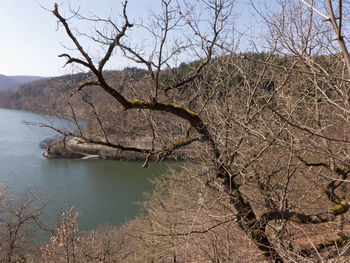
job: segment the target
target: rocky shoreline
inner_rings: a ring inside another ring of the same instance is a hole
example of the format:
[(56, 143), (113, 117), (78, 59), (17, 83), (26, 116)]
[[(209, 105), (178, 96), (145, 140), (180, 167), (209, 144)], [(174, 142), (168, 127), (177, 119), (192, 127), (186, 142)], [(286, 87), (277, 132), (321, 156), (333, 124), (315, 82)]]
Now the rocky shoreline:
[[(123, 151), (110, 147), (85, 141), (81, 138), (77, 137), (72, 137), (64, 141), (60, 140), (47, 146), (43, 152), (43, 156), (47, 158), (65, 158), (86, 160), (97, 159), (111, 160), (130, 161), (145, 161), (146, 159), (150, 161), (157, 161), (156, 157), (152, 156), (148, 158), (146, 153), (135, 152), (131, 151)], [(191, 160), (186, 151), (187, 150), (182, 149), (181, 151), (177, 151), (175, 154), (167, 156), (163, 159), (167, 160), (171, 159), (175, 160)]]
[(92, 159), (100, 159), (123, 160), (143, 160), (146, 158), (146, 154), (140, 153), (130, 152), (126, 152), (120, 151), (114, 148), (97, 144), (86, 142), (82, 139), (77, 137), (73, 137), (65, 140), (64, 142), (62, 141), (57, 142), (47, 147), (43, 154), (44, 157), (51, 158), (62, 158), (85, 159), (83, 160)]

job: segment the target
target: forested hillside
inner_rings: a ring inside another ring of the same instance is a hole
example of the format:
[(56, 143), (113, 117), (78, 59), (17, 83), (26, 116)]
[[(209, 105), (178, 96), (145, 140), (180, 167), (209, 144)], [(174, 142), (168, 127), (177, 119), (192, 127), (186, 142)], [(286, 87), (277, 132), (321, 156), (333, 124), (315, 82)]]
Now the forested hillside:
[[(65, 118), (75, 125), (74, 129), (55, 127), (50, 122), (40, 125), (54, 129), (61, 134), (60, 148), (83, 146), (110, 151), (100, 155), (117, 158), (120, 153), (143, 154), (145, 168), (151, 158), (161, 160), (182, 150), (196, 162), (185, 162), (181, 171), (170, 172), (155, 180), (153, 192), (147, 196), (143, 204), (144, 212), (140, 217), (112, 231), (81, 233), (76, 224), (77, 215), (73, 209), (62, 214), (61, 222), (53, 232), (51, 240), (41, 251), (43, 262), (298, 262), (329, 262), (333, 258), (337, 260), (350, 253), (350, 160), (350, 63), (349, 42), (342, 30), (350, 27), (347, 16), (350, 5), (347, 1), (297, 1), (264, 1), (250, 1), (250, 7), (265, 25), (261, 32), (258, 26), (247, 32), (237, 31), (236, 0), (180, 1), (162, 0), (160, 9), (150, 13), (149, 23), (134, 23), (128, 15), (128, 1), (123, 2), (120, 16), (103, 18), (92, 16), (55, 4), (52, 12), (73, 47), (68, 48), (60, 55), (66, 65), (87, 73), (65, 76), (5, 93), (1, 105), (36, 110)], [(106, 71), (119, 54), (146, 70), (131, 68), (121, 71)], [(91, 48), (88, 41), (94, 41), (97, 51)], [(91, 29), (78, 28), (90, 22)], [(142, 30), (142, 40), (137, 38), (138, 30)], [(48, 145), (48, 155), (52, 152), (52, 145)], [(250, 45), (251, 52), (242, 52)]]
[[(0, 107), (14, 109), (18, 109), (34, 111), (40, 113), (50, 113), (61, 114), (68, 113), (70, 110), (68, 105), (65, 100), (68, 95), (69, 98), (71, 90), (90, 78), (92, 74), (86, 73), (78, 73), (80, 74), (67, 75), (60, 77), (49, 78), (32, 81), (23, 85), (17, 89), (4, 91), (0, 93)], [(106, 78), (112, 82), (125, 75), (132, 75), (135, 79), (144, 77), (145, 73), (143, 70), (140, 70), (136, 69), (126, 69), (123, 71), (115, 71), (105, 72)], [(82, 112), (85, 107), (83, 103), (82, 105), (76, 105)]]
[(42, 77), (36, 76), (9, 76), (1, 75), (0, 73), (0, 91), (3, 91), (15, 89), (26, 83), (27, 83), (40, 79), (42, 79)]

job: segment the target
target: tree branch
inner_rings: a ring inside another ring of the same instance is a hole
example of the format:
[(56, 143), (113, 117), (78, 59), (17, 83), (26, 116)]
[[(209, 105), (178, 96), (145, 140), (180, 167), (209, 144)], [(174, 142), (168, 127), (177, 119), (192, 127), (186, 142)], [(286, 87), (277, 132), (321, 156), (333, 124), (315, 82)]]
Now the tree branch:
[(84, 88), (84, 87), (91, 86), (95, 86), (99, 85), (99, 82), (95, 81), (88, 81), (84, 83), (79, 86), (72, 91), (70, 96), (72, 97), (73, 96), (78, 92)]
[[(346, 236), (342, 236), (339, 238), (335, 239), (331, 239), (327, 241), (319, 243), (312, 248), (305, 249), (301, 250), (301, 255), (308, 257), (309, 257), (315, 252), (319, 252), (330, 247), (335, 246), (340, 247), (338, 248), (343, 248), (347, 247), (348, 244), (350, 244), (350, 237)], [(341, 255), (343, 253), (340, 253), (340, 257)]]
[(119, 32), (114, 39), (113, 42), (110, 43), (107, 51), (104, 57), (99, 63), (98, 71), (102, 72), (103, 68), (106, 63), (110, 58), (114, 49), (115, 48), (117, 43), (119, 43), (121, 38), (125, 35), (127, 29), (133, 27), (133, 25), (129, 23), (128, 18), (126, 13), (126, 9), (128, 1), (125, 1), (123, 5), (123, 10), (124, 24), (121, 30), (118, 30)]
[(83, 56), (86, 59), (87, 63), (83, 65), (85, 65), (95, 73), (97, 70), (94, 65), (91, 58), (90, 57), (85, 51), (77, 39), (71, 31), (71, 30), (65, 18), (62, 17), (59, 12), (57, 3), (55, 3), (54, 8), (53, 14), (56, 16), (63, 25), (67, 33), (71, 40), (72, 40), (79, 51)]
[(267, 221), (278, 220), (282, 220), (291, 221), (300, 224), (319, 224), (332, 221), (338, 216), (347, 213), (349, 210), (349, 203), (337, 204), (328, 211), (323, 212), (315, 214), (311, 214), (309, 215), (302, 213), (287, 211), (270, 211), (263, 214), (260, 219), (262, 222)]

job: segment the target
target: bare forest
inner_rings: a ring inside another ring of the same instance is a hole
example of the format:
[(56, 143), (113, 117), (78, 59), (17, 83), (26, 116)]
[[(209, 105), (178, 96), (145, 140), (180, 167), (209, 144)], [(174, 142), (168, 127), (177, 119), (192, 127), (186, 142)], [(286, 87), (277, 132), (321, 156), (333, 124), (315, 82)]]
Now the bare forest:
[[(161, 161), (168, 157), (189, 159), (195, 161), (182, 163), (183, 168), (155, 179), (153, 192), (148, 194), (142, 204), (143, 214), (122, 226), (99, 229), (87, 233), (80, 231), (76, 223), (77, 213), (72, 209), (64, 213), (49, 242), (32, 258), (42, 262), (305, 262), (348, 262), (350, 253), (349, 183), (350, 171), (350, 58), (348, 47), (350, 3), (342, 0), (296, 0), (252, 1), (246, 6), (261, 24), (256, 31), (253, 26), (240, 31), (240, 18), (236, 11), (237, 0), (206, 0), (190, 1), (160, 0), (162, 9), (149, 13), (149, 24), (139, 22), (128, 14), (128, 1), (123, 2), (121, 14), (102, 18), (81, 13), (77, 10), (62, 10), (56, 3), (51, 14), (57, 18), (59, 31), (63, 29), (73, 46), (60, 54), (66, 67), (72, 67), (80, 73), (53, 80), (40, 80), (51, 87), (50, 91), (58, 94), (39, 110), (55, 115), (63, 116), (76, 125), (74, 130), (62, 130), (54, 127), (61, 135), (63, 145), (73, 139), (84, 145), (102, 146), (109, 158), (125, 153), (143, 158), (145, 170), (150, 161)], [(120, 71), (104, 70), (117, 54), (121, 54), (138, 66)], [(85, 33), (74, 27), (78, 21), (91, 24), (91, 30)], [(96, 54), (85, 47), (85, 41), (93, 41), (100, 49)], [(136, 41), (139, 31), (147, 33), (144, 41)], [(26, 89), (22, 89), (7, 96), (22, 96)], [(21, 260), (27, 260), (29, 252), (23, 250)], [(18, 257), (8, 257), (10, 262), (21, 262)], [(78, 119), (85, 119), (85, 125), (81, 126)]]

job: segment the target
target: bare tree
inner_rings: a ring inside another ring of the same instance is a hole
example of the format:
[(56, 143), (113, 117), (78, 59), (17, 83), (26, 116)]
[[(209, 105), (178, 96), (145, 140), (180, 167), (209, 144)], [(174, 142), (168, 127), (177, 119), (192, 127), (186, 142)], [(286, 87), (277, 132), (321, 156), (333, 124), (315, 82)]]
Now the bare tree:
[(39, 229), (45, 229), (41, 222), (41, 218), (44, 214), (45, 202), (37, 192), (28, 190), (27, 192), (20, 196), (15, 196), (10, 194), (7, 187), (1, 186), (0, 197), (0, 234), (1, 238), (0, 245), (1, 254), (0, 259), (1, 262), (29, 262), (38, 255), (35, 251), (36, 248), (33, 242), (33, 232)]
[[(151, 156), (161, 159), (180, 149), (188, 150), (191, 157), (199, 161), (200, 167), (193, 168), (206, 190), (204, 201), (215, 204), (215, 196), (221, 196), (218, 210), (223, 212), (221, 220), (208, 219), (207, 225), (203, 223), (205, 211), (201, 204), (196, 205), (200, 212), (186, 222), (186, 227), (179, 227), (178, 217), (171, 221), (168, 211), (156, 213), (159, 219), (148, 210), (148, 230), (146, 239), (149, 249), (159, 249), (159, 242), (152, 237), (163, 236), (167, 239), (166, 245), (176, 262), (178, 251), (187, 261), (186, 238), (181, 240), (186, 245), (178, 246), (178, 237), (214, 233), (216, 227), (237, 225), (239, 233), (244, 233), (266, 259), (273, 262), (300, 261), (315, 257), (323, 257), (320, 253), (332, 247), (342, 247), (349, 243), (348, 222), (344, 216), (349, 210), (347, 187), (349, 171), (349, 63), (346, 37), (341, 33), (346, 24), (344, 13), (348, 9), (343, 1), (339, 1), (337, 11), (333, 11), (332, 0), (324, 7), (316, 6), (314, 1), (277, 1), (278, 6), (267, 12), (255, 6), (268, 27), (267, 43), (268, 53), (237, 55), (230, 42), (233, 1), (225, 0), (200, 1), (195, 3), (161, 0), (162, 13), (152, 15), (153, 23), (147, 26), (132, 23), (127, 15), (127, 1), (123, 3), (122, 20), (119, 24), (111, 18), (86, 17), (72, 10), (73, 18), (64, 18), (56, 3), (53, 12), (71, 40), (79, 55), (61, 54), (67, 65), (74, 64), (91, 71), (89, 78), (72, 90), (72, 95), (80, 94), (83, 101), (89, 105), (95, 124), (90, 134), (56, 130), (67, 136), (78, 137), (86, 143), (108, 147), (120, 151), (146, 154), (145, 167)], [(117, 50), (126, 57), (148, 70), (137, 83), (131, 75), (124, 75), (115, 82), (108, 81), (104, 68)], [(70, 19), (81, 19), (106, 26), (103, 31), (96, 27), (94, 36), (72, 31)], [(103, 90), (112, 109), (107, 115), (94, 102), (93, 89)], [(153, 48), (134, 43), (127, 35), (146, 28)], [(88, 53), (82, 42), (85, 36), (99, 44), (103, 55), (97, 58)], [(123, 138), (115, 135), (112, 119), (118, 120), (122, 128), (117, 134), (123, 134)], [(172, 201), (192, 205), (194, 200), (181, 201), (164, 199), (172, 207)], [(166, 221), (162, 234), (153, 224)], [(208, 255), (214, 260), (215, 256), (224, 253), (219, 249)], [(202, 226), (193, 231), (195, 223)], [(320, 235), (313, 235), (316, 229), (320, 230)], [(231, 247), (220, 244), (214, 248)], [(339, 48), (334, 43), (334, 31)], [(129, 133), (129, 129), (143, 132)], [(228, 254), (225, 260), (233, 260)], [(159, 203), (160, 210), (165, 208)], [(168, 253), (163, 259), (169, 259)]]
[[(119, 262), (120, 256), (118, 257), (116, 252), (121, 253), (120, 247), (122, 247), (122, 243), (118, 241), (117, 237), (112, 237), (116, 231), (108, 227), (102, 228), (99, 229), (98, 233), (93, 231), (87, 232), (80, 231), (77, 221), (78, 213), (74, 211), (73, 206), (67, 211), (63, 212), (59, 217), (59, 221), (54, 230), (47, 245), (41, 248), (42, 253), (41, 258), (41, 262)], [(121, 235), (119, 230), (118, 236)]]

